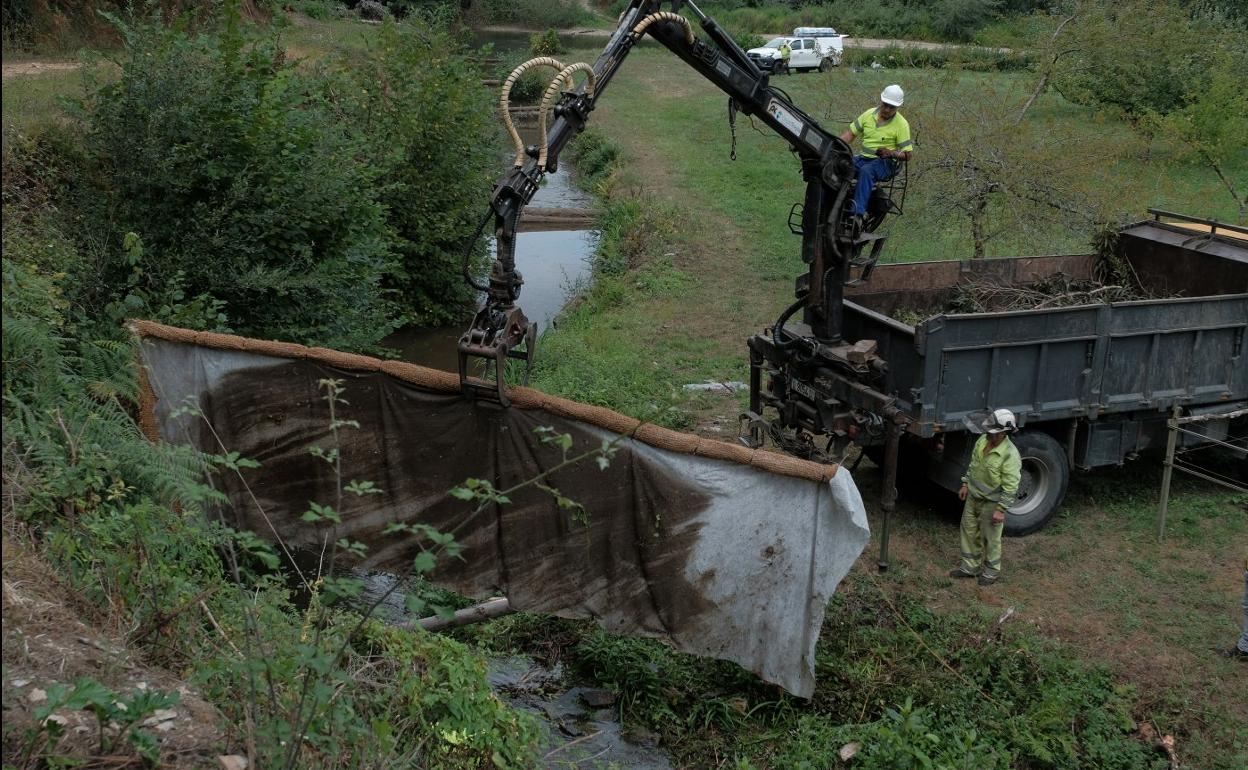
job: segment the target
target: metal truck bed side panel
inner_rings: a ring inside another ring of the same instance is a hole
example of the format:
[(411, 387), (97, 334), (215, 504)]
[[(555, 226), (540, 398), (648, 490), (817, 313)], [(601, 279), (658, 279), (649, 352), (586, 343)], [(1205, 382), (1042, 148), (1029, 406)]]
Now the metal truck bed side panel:
[(966, 413), (991, 406), (1010, 408), (1025, 421), (1060, 419), (1142, 409), (1166, 409), (1176, 401), (1188, 406), (1248, 398), (1248, 359), (1244, 355), (1244, 338), (1248, 323), (1248, 294), (1175, 300), (1155, 300), (1069, 308), (937, 317), (919, 326), (918, 350), (926, 352), (925, 381), (936, 384), (933, 403), (924, 403), (918, 419), (932, 425), (922, 433), (956, 427)]

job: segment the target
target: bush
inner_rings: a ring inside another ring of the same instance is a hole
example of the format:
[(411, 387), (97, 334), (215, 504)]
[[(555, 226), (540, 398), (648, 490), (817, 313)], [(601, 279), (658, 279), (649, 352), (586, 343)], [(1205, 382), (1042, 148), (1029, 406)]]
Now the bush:
[(949, 68), (983, 72), (988, 71), (1009, 72), (1027, 69), (1032, 65), (1031, 57), (1024, 53), (998, 51), (993, 49), (968, 47), (935, 49), (893, 46), (887, 48), (870, 50), (866, 49), (850, 49), (845, 52), (842, 62), (843, 66), (868, 68), (877, 62), (888, 68), (931, 68), (936, 69)]
[(557, 31), (553, 29), (548, 29), (544, 32), (536, 33), (530, 36), (529, 44), (531, 53), (535, 56), (555, 56), (566, 51), (561, 42)]
[[(379, 29), (376, 46), (366, 53), (297, 70), (269, 40), (244, 41), (235, 15), (222, 34), (191, 35), (153, 23), (117, 24), (127, 38), (118, 76), (93, 77), (80, 110), (86, 135), (57, 127), (14, 146), (5, 159), (5, 174), (24, 181), (6, 187), (6, 217), (20, 211), (48, 211), (76, 258), (63, 289), (79, 320), (114, 329), (122, 318), (143, 316), (179, 325), (351, 349), (368, 349), (402, 323), (434, 324), (457, 318), (474, 298), (461, 279), (462, 248), (483, 214), (497, 166), (498, 140), (490, 94), (478, 86), (480, 75), (445, 28), (420, 16)], [(472, 257), (482, 261), (485, 245), (479, 244)]]
[[(342, 66), (351, 79), (353, 99), (344, 99), (348, 120), (360, 128), (366, 155), (378, 169), (378, 203), (386, 209), (389, 226), (399, 237), (396, 249), (400, 258), (385, 284), (403, 304), (400, 316), (405, 323), (432, 325), (457, 320), (475, 297), (460, 275), (464, 245), (488, 207), (491, 187), (499, 171), (499, 142), (494, 106), (495, 95), (480, 86), (481, 71), (469, 64), (448, 31), (414, 14), (401, 24), (383, 25), (370, 57)], [(484, 242), (473, 252), (478, 261), (484, 258)]]
[[(343, 126), (329, 95), (332, 77), (299, 73), (272, 44), (246, 45), (233, 20), (222, 35), (189, 36), (151, 23), (121, 27), (127, 42), (119, 79), (98, 85), (83, 104), (92, 174), (75, 200), (81, 212), (75, 235), (80, 244), (100, 243), (95, 276), (81, 276), (84, 302), (97, 307), (113, 300), (114, 287), (127, 286), (125, 315), (154, 315), (173, 298), (205, 296), (220, 303), (230, 326), (240, 333), (357, 349), (372, 345), (397, 325), (393, 298), (382, 283), (395, 269), (394, 242), (380, 194), (381, 167), (369, 159), (367, 143)], [(123, 248), (126, 232), (141, 237), (141, 255)]]

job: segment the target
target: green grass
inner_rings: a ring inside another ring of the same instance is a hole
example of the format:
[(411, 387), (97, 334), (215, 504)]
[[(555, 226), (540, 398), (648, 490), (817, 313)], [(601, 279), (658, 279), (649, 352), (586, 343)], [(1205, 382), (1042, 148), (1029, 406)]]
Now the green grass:
[(62, 105), (62, 99), (82, 95), (82, 74), (76, 71), (61, 70), (29, 75), (16, 75), (5, 79), (1, 94), (3, 131), (6, 146), (11, 132), (29, 132), (42, 123), (64, 120), (67, 116)]
[[(738, 159), (734, 164), (726, 158), (730, 141), (722, 94), (661, 51), (635, 51), (602, 99), (600, 110), (592, 119), (611, 133), (613, 120), (628, 122), (616, 130), (627, 148), (631, 136), (672, 165), (673, 185), (692, 218), (711, 212), (735, 220), (757, 260), (753, 265), (765, 279), (793, 274), (797, 243), (785, 226), (789, 206), (801, 197), (803, 186), (785, 143), (765, 129), (762, 137), (743, 118), (738, 127)], [(908, 91), (904, 112), (911, 124), (918, 146), (916, 164), (922, 164), (924, 124), (934, 109), (956, 114), (958, 103), (987, 82), (1025, 94), (1033, 82), (1029, 75), (910, 70), (856, 73), (842, 67), (826, 75), (810, 74), (777, 80), (797, 103), (838, 134), (860, 111), (871, 105), (884, 85), (900, 81)], [(1124, 213), (1142, 216), (1148, 206), (1170, 207), (1234, 221), (1236, 209), (1211, 170), (1176, 161), (1175, 148), (1159, 138), (1146, 158), (1143, 152), (1112, 160), (1112, 168), (1089, 168), (1089, 175), (1104, 175), (1106, 187), (1123, 189), (1118, 204)], [(904, 216), (892, 221), (887, 259), (900, 261), (963, 258), (971, 254), (967, 225), (935, 213), (921, 182), (911, 186)], [(1068, 132), (1079, 142), (1139, 146), (1129, 127), (1049, 94), (1035, 106), (1028, 120), (1045, 131)], [(990, 255), (1043, 254), (1087, 250), (1087, 237), (1057, 225), (1030, 233), (1005, 234), (989, 244)], [(1229, 175), (1248, 178), (1247, 157)], [(974, 129), (968, 126), (967, 141), (974, 141)]]

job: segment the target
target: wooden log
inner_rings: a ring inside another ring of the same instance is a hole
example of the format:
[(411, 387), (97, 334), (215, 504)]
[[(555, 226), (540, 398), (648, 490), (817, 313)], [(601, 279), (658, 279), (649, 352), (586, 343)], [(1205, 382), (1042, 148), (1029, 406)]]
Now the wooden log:
[(597, 225), (597, 220), (599, 213), (596, 209), (564, 208), (543, 208), (529, 207), (524, 210), (518, 226), (518, 232), (534, 232), (560, 230), (579, 230), (594, 229)]
[(450, 628), (473, 624), (505, 615), (514, 612), (507, 599), (503, 597), (494, 597), (476, 605), (456, 611), (454, 617), (450, 619), (434, 616), (423, 618), (416, 622), (399, 624), (399, 627), (411, 629), (418, 625), (428, 631), (433, 632), (441, 631)]

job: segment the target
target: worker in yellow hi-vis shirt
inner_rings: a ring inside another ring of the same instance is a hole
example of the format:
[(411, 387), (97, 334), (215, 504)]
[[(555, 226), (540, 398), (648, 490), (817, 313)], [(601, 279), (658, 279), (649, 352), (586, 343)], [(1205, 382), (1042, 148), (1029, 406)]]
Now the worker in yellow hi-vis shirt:
[(991, 585), (999, 579), (1001, 569), (1002, 541), (1005, 514), (1015, 501), (1021, 478), (1021, 455), (1007, 435), (1017, 430), (1015, 415), (1009, 409), (996, 409), (985, 417), (967, 417), (967, 426), (973, 431), (982, 434), (974, 446), (969, 466), (962, 480), (959, 496), (965, 503), (960, 529), (961, 564), (949, 573), (950, 577), (961, 578), (977, 577), (979, 585)]
[(864, 112), (854, 120), (840, 138), (849, 145), (856, 137), (862, 140), (862, 148), (853, 160), (858, 174), (852, 205), (857, 225), (865, 217), (872, 189), (877, 182), (886, 181), (898, 172), (900, 163), (909, 161), (914, 147), (908, 122), (898, 111), (904, 101), (904, 92), (898, 84), (888, 85), (881, 93), (879, 105)]

